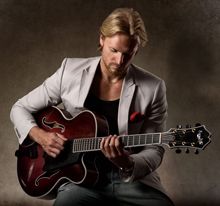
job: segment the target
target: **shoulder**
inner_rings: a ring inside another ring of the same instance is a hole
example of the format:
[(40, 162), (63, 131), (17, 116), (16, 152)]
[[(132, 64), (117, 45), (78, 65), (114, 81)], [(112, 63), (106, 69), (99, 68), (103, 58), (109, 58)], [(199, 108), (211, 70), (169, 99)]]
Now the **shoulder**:
[(130, 72), (131, 72), (134, 79), (136, 85), (142, 86), (145, 87), (145, 86), (149, 87), (156, 87), (161, 84), (164, 84), (164, 82), (161, 78), (154, 74), (144, 69), (133, 64), (132, 64), (130, 68)]
[(93, 62), (98, 60), (101, 58), (99, 57), (92, 57), (88, 58), (65, 58), (64, 61), (66, 65), (66, 66), (77, 65), (82, 65), (86, 64), (85, 65), (93, 63)]
[(65, 58), (62, 63), (60, 68), (62, 75), (68, 75), (68, 76), (73, 74), (74, 72), (74, 75), (77, 75), (77, 73), (81, 73), (84, 70), (90, 70), (88, 69), (97, 67), (98, 64), (100, 60), (100, 57), (91, 57), (89, 58)]

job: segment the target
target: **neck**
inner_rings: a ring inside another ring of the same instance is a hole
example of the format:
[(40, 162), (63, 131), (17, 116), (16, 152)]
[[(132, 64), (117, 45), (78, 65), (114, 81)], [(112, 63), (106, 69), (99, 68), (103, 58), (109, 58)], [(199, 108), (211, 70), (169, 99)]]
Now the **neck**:
[[(129, 135), (125, 135), (119, 136), (121, 139), (123, 143), (125, 148), (142, 146), (151, 145), (160, 145), (164, 144), (168, 145), (170, 141), (174, 142), (175, 137), (173, 133), (171, 132), (164, 132), (162, 133), (153, 133), (141, 134)], [(75, 139), (74, 142), (72, 150), (73, 153), (79, 152), (83, 152), (94, 151), (100, 150), (100, 145), (102, 138), (103, 137), (95, 137), (93, 138), (83, 138)]]

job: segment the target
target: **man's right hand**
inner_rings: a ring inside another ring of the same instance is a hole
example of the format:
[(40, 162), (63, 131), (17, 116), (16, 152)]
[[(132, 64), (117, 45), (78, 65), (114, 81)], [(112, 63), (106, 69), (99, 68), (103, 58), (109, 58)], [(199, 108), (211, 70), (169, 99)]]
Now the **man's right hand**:
[(48, 132), (36, 126), (30, 130), (29, 135), (30, 138), (42, 146), (43, 150), (50, 156), (55, 158), (56, 157), (57, 157), (64, 148), (64, 145), (67, 140), (64, 136), (58, 133)]

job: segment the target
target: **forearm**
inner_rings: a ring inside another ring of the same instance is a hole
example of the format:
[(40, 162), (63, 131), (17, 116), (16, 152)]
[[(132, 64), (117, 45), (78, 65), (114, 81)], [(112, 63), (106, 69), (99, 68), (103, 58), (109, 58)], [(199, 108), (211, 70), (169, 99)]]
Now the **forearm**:
[(152, 146), (145, 149), (139, 153), (137, 154), (132, 154), (131, 156), (134, 160), (135, 164), (134, 165), (134, 169), (133, 173), (134, 179), (138, 179), (142, 178), (147, 175), (156, 170), (160, 165), (162, 161), (164, 153), (164, 149), (161, 147), (156, 146)]
[(60, 68), (53, 75), (48, 78), (39, 86), (17, 101), (13, 106), (11, 110), (10, 116), (11, 120), (14, 125), (16, 134), (17, 134), (18, 138), (20, 144), (22, 144), (25, 139), (28, 135), (31, 129), (32, 128), (36, 126), (35, 120), (32, 114), (40, 110), (41, 109), (51, 105), (56, 105), (60, 103), (61, 101), (61, 92), (60, 92), (63, 73), (63, 72), (65, 68), (65, 64), (66, 60), (64, 60)]
[(46, 134), (47, 133), (46, 131), (42, 129), (37, 126), (35, 126), (31, 128), (29, 134), (29, 138), (34, 141), (41, 145), (43, 145), (43, 138)]
[(31, 129), (32, 128), (38, 125), (36, 123), (34, 119), (34, 118), (30, 112), (24, 108), (20, 102), (21, 101), (17, 101), (13, 106), (11, 110), (10, 117), (12, 122), (14, 126), (15, 131), (19, 142), (21, 145), (28, 135)]

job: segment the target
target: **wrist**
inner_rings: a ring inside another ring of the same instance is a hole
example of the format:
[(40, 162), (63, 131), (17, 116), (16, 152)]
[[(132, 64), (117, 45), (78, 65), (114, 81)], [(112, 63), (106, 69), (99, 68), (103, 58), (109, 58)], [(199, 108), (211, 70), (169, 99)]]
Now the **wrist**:
[(45, 131), (37, 126), (33, 126), (35, 127), (32, 127), (29, 133), (29, 138), (34, 141), (38, 143), (39, 144), (41, 144), (42, 138), (41, 138), (45, 132)]
[(123, 176), (127, 176), (127, 177), (132, 175), (134, 168), (134, 163), (135, 165), (133, 158), (129, 157), (129, 164), (127, 166), (123, 167), (119, 167), (120, 171)]

